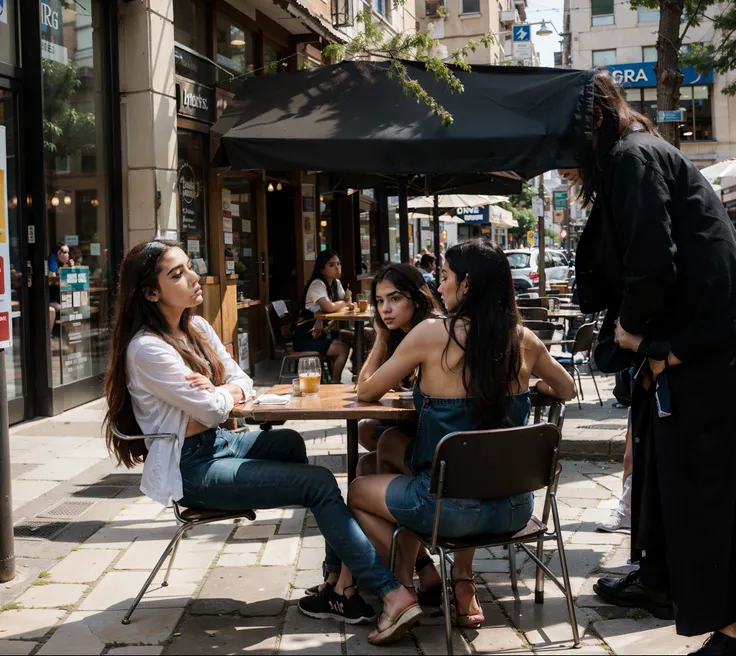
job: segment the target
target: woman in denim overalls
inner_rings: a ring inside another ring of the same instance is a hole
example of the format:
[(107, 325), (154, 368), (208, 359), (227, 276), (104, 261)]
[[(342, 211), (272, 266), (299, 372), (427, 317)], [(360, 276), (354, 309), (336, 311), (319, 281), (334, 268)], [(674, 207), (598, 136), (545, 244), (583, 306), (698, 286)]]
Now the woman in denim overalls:
[[(442, 269), (440, 291), (450, 319), (427, 319), (413, 329), (404, 339), (390, 359), (369, 378), (359, 383), (358, 396), (363, 401), (377, 401), (417, 367), (420, 375), (414, 388), (414, 401), (419, 417), (418, 434), (411, 444), (408, 461), (414, 476), (382, 474), (357, 478), (350, 487), (348, 502), (358, 521), (383, 558), (387, 558), (391, 537), (397, 522), (423, 534), (431, 532), (437, 497), (429, 492), (429, 477), (435, 445), (448, 433), (526, 424), (530, 409), (529, 380), (533, 372), (542, 379), (537, 386), (540, 391), (562, 399), (571, 399), (574, 393), (573, 381), (534, 334), (520, 326), (510, 268), (503, 250), (489, 240), (475, 239), (449, 248)], [(445, 499), (439, 530), (443, 538), (489, 533), (505, 533), (521, 529), (530, 519), (534, 503), (531, 493), (490, 501)], [(457, 622), (463, 626), (479, 626), (484, 619), (472, 581), (472, 552), (458, 553), (453, 571), (458, 609)], [(397, 577), (411, 588), (418, 543), (406, 532), (400, 538)], [(382, 632), (391, 630), (393, 618), (382, 616), (371, 640), (380, 642)]]

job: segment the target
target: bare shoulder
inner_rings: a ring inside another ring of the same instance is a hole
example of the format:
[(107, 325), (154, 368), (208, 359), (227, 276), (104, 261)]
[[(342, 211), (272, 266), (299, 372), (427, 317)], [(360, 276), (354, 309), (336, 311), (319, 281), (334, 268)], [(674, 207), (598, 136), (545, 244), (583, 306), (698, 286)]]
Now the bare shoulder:
[(433, 344), (442, 341), (447, 341), (448, 331), (445, 319), (437, 318), (430, 318), (423, 321), (413, 328), (407, 336), (410, 336), (415, 343)]
[(536, 334), (524, 326), (520, 326), (521, 336), (521, 348), (529, 358), (536, 360), (537, 355), (541, 352), (542, 349), (547, 350), (546, 347)]

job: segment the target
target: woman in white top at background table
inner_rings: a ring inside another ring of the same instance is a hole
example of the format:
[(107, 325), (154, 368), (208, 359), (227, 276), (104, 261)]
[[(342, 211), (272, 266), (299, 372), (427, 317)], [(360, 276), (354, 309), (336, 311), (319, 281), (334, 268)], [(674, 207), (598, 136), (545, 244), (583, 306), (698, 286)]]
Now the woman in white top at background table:
[[(387, 614), (414, 617), (421, 614), (412, 596), (388, 570), (346, 506), (331, 471), (309, 464), (302, 435), (289, 429), (233, 433), (218, 426), (228, 418), (234, 405), (252, 398), (253, 383), (229, 355), (209, 323), (192, 312), (203, 300), (199, 279), (187, 254), (175, 243), (155, 241), (135, 246), (125, 257), (121, 267), (105, 389), (109, 409), (105, 421), (106, 442), (120, 464), (130, 467), (144, 461), (141, 491), (164, 505), (172, 497), (187, 507), (223, 510), (261, 509), (296, 505), (310, 508), (325, 539), (371, 592), (382, 597)], [(360, 599), (350, 606), (355, 623), (375, 619), (373, 608)], [(128, 434), (173, 434), (176, 438), (147, 438), (144, 443), (118, 440), (112, 426)]]
[(304, 291), (294, 335), (293, 346), (296, 352), (317, 352), (332, 359), (332, 381), (339, 384), (350, 350), (352, 341), (350, 331), (329, 330), (322, 321), (316, 321), (314, 315), (318, 313), (331, 313), (346, 309), (355, 309), (355, 305), (345, 301), (345, 292), (339, 279), (342, 271), (339, 255), (333, 249), (320, 252), (315, 261), (312, 275)]

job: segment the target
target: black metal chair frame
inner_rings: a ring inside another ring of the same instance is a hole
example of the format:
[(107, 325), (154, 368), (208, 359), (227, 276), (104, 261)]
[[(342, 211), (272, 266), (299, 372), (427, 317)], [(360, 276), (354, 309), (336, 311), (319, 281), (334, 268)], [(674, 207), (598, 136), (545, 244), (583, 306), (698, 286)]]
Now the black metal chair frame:
[[(561, 362), (560, 363), (569, 370), (578, 389), (578, 405), (580, 409), (582, 408), (580, 400), (584, 400), (580, 370), (574, 359), (577, 353), (583, 353), (583, 361), (580, 366), (587, 365), (594, 384), (600, 405), (603, 405), (602, 400), (592, 366), (592, 357), (594, 344), (596, 335), (597, 317), (593, 317), (593, 320), (582, 325), (578, 329), (574, 340), (563, 340), (555, 341), (554, 344), (565, 345), (572, 345), (569, 364)], [(577, 380), (574, 379), (577, 374)]]
[[(172, 499), (173, 510), (177, 521), (180, 525), (175, 534), (164, 550), (161, 556), (122, 620), (122, 625), (129, 625), (131, 617), (170, 553), (170, 558), (165, 576), (161, 586), (167, 587), (180, 541), (187, 531), (198, 526), (225, 520), (245, 518), (253, 522), (257, 517), (253, 510), (247, 509), (236, 511), (208, 509), (182, 509), (177, 502)], [(115, 437), (124, 441), (136, 441), (148, 438), (163, 439), (167, 438), (178, 439), (176, 435), (169, 433), (138, 435), (126, 435), (113, 426)]]
[[(581, 645), (559, 517), (556, 494), (562, 469), (559, 460), (559, 446), (561, 438), (561, 428), (564, 422), (564, 405), (559, 401), (536, 393), (532, 398), (535, 411), (535, 423), (540, 421), (542, 407), (550, 406), (548, 421), (528, 426), (487, 431), (459, 432), (447, 435), (440, 442), (435, 450), (430, 491), (438, 496), (432, 535), (418, 534), (401, 525), (393, 533), (389, 557), (390, 567), (394, 571), (396, 556), (396, 540), (403, 530), (409, 531), (433, 554), (439, 554), (447, 651), (448, 655), (453, 655), (450, 602), (453, 594), (448, 566), (452, 566), (451, 554), (470, 549), (504, 546), (508, 548), (511, 583), (513, 591), (518, 590), (515, 546), (520, 546), (537, 566), (535, 589), (535, 603), (544, 603), (544, 575), (550, 577), (565, 596), (575, 647)], [(485, 535), (456, 539), (443, 539), (438, 534), (443, 501), (445, 497), (448, 471), (452, 464), (444, 458), (443, 451), (455, 442), (478, 439), (522, 443), (525, 436), (545, 432), (555, 433), (550, 438), (555, 444), (550, 455), (551, 464), (546, 482), (537, 489), (547, 488), (541, 521), (533, 516), (525, 528), (512, 535)], [(561, 565), (562, 583), (544, 563), (544, 542), (556, 540)], [(554, 530), (549, 530), (547, 525), (551, 511)], [(536, 543), (536, 553), (526, 546)]]
[(280, 351), (284, 353), (281, 363), (278, 380), (278, 384), (281, 384), (284, 378), (293, 379), (297, 374), (295, 365), (302, 357), (317, 357), (321, 360), (322, 374), (322, 383), (327, 383), (331, 382), (330, 366), (330, 359), (318, 352), (294, 352), (288, 341), (281, 331), (281, 324), (278, 325), (279, 333), (282, 338), (281, 342), (278, 340), (271, 313), (275, 313), (272, 302), (265, 305), (266, 319), (275, 355)]

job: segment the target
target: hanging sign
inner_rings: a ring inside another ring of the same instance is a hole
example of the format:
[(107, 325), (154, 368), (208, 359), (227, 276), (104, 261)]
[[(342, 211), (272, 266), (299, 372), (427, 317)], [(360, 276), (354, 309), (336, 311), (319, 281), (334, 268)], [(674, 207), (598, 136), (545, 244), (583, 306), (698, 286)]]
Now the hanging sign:
[(6, 137), (5, 127), (0, 126), (0, 349), (10, 348), (12, 344), (12, 304), (10, 282), (9, 233), (7, 209)]
[(567, 209), (568, 201), (568, 195), (567, 191), (553, 191), (553, 209), (556, 211), (563, 211)]
[(517, 60), (527, 60), (532, 58), (531, 37), (531, 27), (527, 25), (515, 25), (512, 27), (513, 43), (513, 58)]

